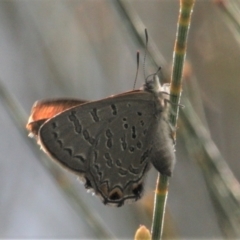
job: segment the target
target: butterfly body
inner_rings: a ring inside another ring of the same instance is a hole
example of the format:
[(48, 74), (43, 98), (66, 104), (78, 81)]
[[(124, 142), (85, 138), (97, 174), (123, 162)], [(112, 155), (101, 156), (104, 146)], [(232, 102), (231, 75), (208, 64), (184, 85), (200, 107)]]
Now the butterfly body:
[[(82, 101), (77, 101), (64, 105), (65, 100), (47, 101), (37, 102), (34, 107), (27, 127), (31, 132), (37, 136), (38, 140), (44, 151), (60, 164), (77, 175), (84, 180), (86, 188), (91, 189), (100, 197), (104, 204), (120, 206), (127, 202), (137, 201), (142, 196), (143, 188), (143, 183), (147, 172), (152, 163), (161, 174), (170, 176), (172, 171), (172, 167), (174, 160), (173, 144), (170, 134), (170, 129), (167, 120), (167, 106), (160, 90), (155, 85), (158, 83), (154, 82), (142, 90), (137, 90), (117, 95), (98, 101), (82, 103)], [(59, 107), (53, 114), (49, 113), (54, 106)]]

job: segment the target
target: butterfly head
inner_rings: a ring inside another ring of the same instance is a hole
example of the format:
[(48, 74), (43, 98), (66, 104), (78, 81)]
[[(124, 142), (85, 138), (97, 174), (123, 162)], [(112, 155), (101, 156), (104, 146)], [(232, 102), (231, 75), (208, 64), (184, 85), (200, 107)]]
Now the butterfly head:
[[(160, 92), (164, 92), (168, 94), (169, 94), (169, 84), (165, 84), (161, 85), (158, 77), (157, 73), (155, 73), (150, 75), (146, 78), (144, 86), (144, 90), (150, 92), (157, 94), (162, 93)], [(151, 77), (153, 78), (150, 78)]]

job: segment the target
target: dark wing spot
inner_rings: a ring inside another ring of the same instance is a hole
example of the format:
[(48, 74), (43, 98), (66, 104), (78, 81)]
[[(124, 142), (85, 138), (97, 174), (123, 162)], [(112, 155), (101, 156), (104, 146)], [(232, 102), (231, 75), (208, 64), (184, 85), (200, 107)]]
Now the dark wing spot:
[(92, 145), (94, 145), (95, 141), (95, 139), (93, 138), (89, 138), (88, 142)]
[(133, 153), (135, 149), (134, 146), (130, 146), (129, 149), (130, 152)]
[(127, 144), (125, 138), (126, 137), (122, 137), (121, 139), (120, 137), (121, 146), (122, 150), (126, 150), (127, 146)]
[(94, 145), (95, 141), (95, 139), (91, 137), (90, 136), (89, 132), (85, 129), (84, 131), (83, 129), (83, 135), (84, 139), (92, 145)]
[(119, 168), (122, 164), (122, 163), (120, 159), (118, 159), (116, 160), (116, 164)]
[(53, 122), (52, 124), (52, 128), (55, 129), (57, 126), (56, 122)]
[(117, 188), (117, 189), (112, 190), (110, 194), (109, 195), (109, 199), (113, 201), (116, 201), (122, 198), (122, 191), (121, 193), (120, 189)]
[(90, 113), (92, 117), (95, 122), (99, 122), (100, 120), (100, 119), (97, 113), (97, 109), (95, 108), (94, 107)]
[(127, 174), (127, 170), (122, 168), (119, 168), (118, 171), (119, 175), (124, 176), (128, 175)]
[(131, 164), (128, 169), (130, 173), (135, 174), (133, 175), (138, 175), (139, 173), (139, 169), (138, 168), (134, 168)]
[(107, 139), (108, 138), (110, 138), (114, 135), (113, 134), (110, 129), (107, 129), (105, 134), (106, 134)]
[(108, 147), (106, 148), (110, 148), (108, 149), (112, 148), (113, 144), (112, 143), (112, 139), (108, 139), (107, 142), (106, 146)]
[(90, 138), (89, 133), (87, 130), (85, 130), (83, 131), (83, 135), (85, 139), (85, 140), (89, 140), (89, 136)]
[(70, 148), (64, 148), (64, 152), (65, 150), (71, 157), (73, 154), (73, 150)]
[(75, 155), (74, 158), (76, 158), (80, 160), (80, 161), (84, 163), (86, 160), (82, 155)]
[(58, 138), (58, 134), (56, 132), (52, 132), (53, 138), (56, 139)]
[(63, 142), (59, 139), (58, 138), (57, 143), (58, 143), (60, 148), (64, 147), (63, 146)]
[(139, 140), (136, 145), (138, 149), (141, 149), (142, 148), (142, 144)]
[(86, 180), (84, 187), (85, 185), (86, 190), (87, 189), (93, 188), (91, 183), (89, 179), (86, 177), (85, 178), (85, 182)]
[(109, 199), (115, 201), (115, 200), (119, 200), (121, 198), (119, 194), (117, 193), (119, 192), (116, 192), (112, 193), (109, 197)]
[(73, 124), (75, 132), (79, 133), (80, 134), (82, 130), (82, 125), (81, 125), (79, 120), (76, 115), (76, 111), (71, 111), (70, 115), (68, 117), (69, 119)]
[(104, 157), (107, 161), (106, 162), (107, 165), (110, 169), (113, 165), (113, 159), (112, 161), (111, 157), (109, 153), (105, 153), (104, 156)]
[(102, 176), (102, 171), (101, 173), (99, 165), (95, 164), (94, 166), (96, 170), (97, 174), (99, 178), (100, 180)]
[(137, 135), (136, 134), (136, 130), (135, 126), (132, 126), (132, 138), (135, 139), (136, 139)]
[(135, 195), (136, 199), (136, 200), (140, 198), (142, 194), (143, 190), (143, 186), (144, 185), (140, 184), (139, 185), (134, 188), (133, 187), (132, 193)]
[(98, 155), (97, 151), (94, 151), (94, 161), (96, 161), (98, 157)]
[(111, 159), (110, 154), (109, 153), (105, 153), (104, 156), (106, 159)]
[(112, 104), (111, 106), (112, 110), (112, 114), (115, 115), (117, 115), (117, 109), (116, 105)]

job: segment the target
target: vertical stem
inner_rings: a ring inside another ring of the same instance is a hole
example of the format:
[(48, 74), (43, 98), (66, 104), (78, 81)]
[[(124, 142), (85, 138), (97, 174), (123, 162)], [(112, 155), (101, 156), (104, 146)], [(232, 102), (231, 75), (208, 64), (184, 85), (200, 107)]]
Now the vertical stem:
[(161, 239), (160, 238), (162, 234), (163, 224), (164, 223), (163, 219), (164, 219), (166, 203), (168, 194), (167, 195), (168, 189), (168, 177), (164, 175), (161, 177), (158, 175), (156, 190), (155, 194), (154, 205), (155, 209), (157, 209), (159, 210), (154, 212), (157, 213), (153, 218), (152, 229), (152, 240), (159, 239)]
[[(173, 60), (172, 74), (171, 78), (170, 93), (170, 102), (175, 103), (170, 105), (169, 118), (169, 122), (175, 130), (178, 116), (178, 105), (180, 101), (181, 92), (182, 88), (182, 74), (184, 62), (186, 54), (186, 50), (187, 38), (190, 25), (191, 17), (192, 12), (195, 0), (180, 0), (180, 8), (178, 21), (177, 32), (174, 49)], [(155, 197), (154, 208), (152, 228), (152, 240), (156, 240), (161, 239), (163, 228), (165, 210), (168, 191), (169, 180), (167, 176), (162, 175), (158, 175)], [(174, 133), (174, 140), (176, 137), (175, 131)]]
[(187, 39), (190, 26), (191, 16), (195, 0), (180, 0), (180, 10), (179, 14), (177, 32), (174, 49), (173, 59), (172, 74), (171, 78), (170, 95), (170, 101), (175, 104), (171, 104), (171, 110), (169, 116), (169, 121), (173, 127), (176, 127), (176, 124), (178, 116), (178, 105), (180, 101), (181, 92), (182, 88), (182, 75), (184, 63), (186, 55), (187, 45)]

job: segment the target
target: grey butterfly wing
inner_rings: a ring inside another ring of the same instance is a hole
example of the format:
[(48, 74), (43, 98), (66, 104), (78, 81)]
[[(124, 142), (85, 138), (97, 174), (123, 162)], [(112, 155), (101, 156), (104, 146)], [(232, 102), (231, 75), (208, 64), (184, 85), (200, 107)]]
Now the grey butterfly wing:
[(135, 91), (111, 97), (103, 100), (87, 103), (67, 110), (47, 121), (41, 128), (39, 132), (40, 141), (43, 148), (56, 161), (85, 179), (86, 183), (86, 187), (93, 188), (96, 193), (102, 199), (104, 203), (120, 206), (127, 200), (136, 200), (141, 197), (143, 180), (148, 169), (152, 152), (156, 155), (155, 145), (154, 141), (159, 141), (153, 137), (158, 128), (159, 122), (162, 115), (163, 107), (153, 94), (143, 91)]
[(153, 131), (154, 125), (157, 125), (157, 121), (153, 117), (155, 110), (154, 102), (148, 99), (128, 98), (125, 95), (123, 99), (114, 100), (114, 104), (111, 104), (110, 109), (106, 112), (108, 116), (112, 116), (107, 123), (102, 129), (97, 136), (98, 140), (97, 148), (93, 149), (94, 157), (89, 167), (89, 172), (94, 176), (93, 181), (104, 202), (108, 204), (116, 204), (121, 205), (125, 201), (131, 201), (139, 199), (141, 197), (143, 189), (143, 183), (146, 173), (149, 168), (152, 145), (148, 134)]

